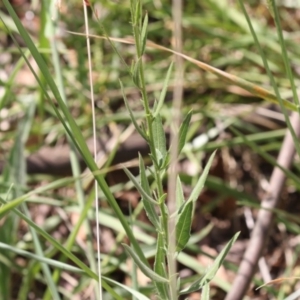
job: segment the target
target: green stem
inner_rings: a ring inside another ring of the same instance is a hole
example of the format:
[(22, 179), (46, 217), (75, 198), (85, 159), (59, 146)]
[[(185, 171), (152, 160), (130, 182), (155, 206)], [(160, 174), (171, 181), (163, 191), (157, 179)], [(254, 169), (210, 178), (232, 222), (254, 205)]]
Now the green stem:
[[(155, 180), (157, 184), (158, 198), (159, 199), (163, 196), (164, 192), (163, 191), (163, 187), (161, 177), (161, 171), (158, 166), (157, 162), (158, 160), (157, 159), (156, 150), (154, 146), (154, 136), (152, 128), (152, 120), (153, 116), (149, 105), (144, 77), (144, 70), (143, 66), (142, 57), (140, 57), (140, 74), (141, 88), (142, 98), (146, 115), (146, 120), (148, 129), (149, 143), (150, 151), (153, 157), (154, 166), (155, 170)], [(166, 209), (164, 203), (160, 203), (160, 207), (162, 219), (162, 225), (165, 231), (165, 243), (167, 246), (168, 242), (168, 225), (167, 214)]]

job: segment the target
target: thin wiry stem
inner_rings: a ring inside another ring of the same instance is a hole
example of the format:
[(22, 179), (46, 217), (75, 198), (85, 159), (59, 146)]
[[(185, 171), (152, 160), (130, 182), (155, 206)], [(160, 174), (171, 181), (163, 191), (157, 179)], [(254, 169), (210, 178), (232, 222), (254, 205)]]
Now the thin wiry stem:
[[(96, 127), (95, 107), (94, 94), (93, 85), (92, 72), (92, 68), (91, 51), (90, 47), (89, 28), (87, 12), (87, 6), (86, 1), (83, 0), (84, 14), (85, 25), (85, 29), (87, 44), (88, 63), (89, 73), (90, 92), (91, 96), (92, 117), (93, 137), (93, 142), (94, 154), (93, 152), (95, 163), (97, 158), (97, 150)], [(98, 291), (99, 299), (102, 300), (102, 294), (101, 271), (101, 264), (100, 241), (100, 229), (99, 212), (98, 189), (98, 185), (95, 179), (95, 195), (96, 217), (96, 235), (97, 240), (98, 272), (99, 279), (98, 284)]]

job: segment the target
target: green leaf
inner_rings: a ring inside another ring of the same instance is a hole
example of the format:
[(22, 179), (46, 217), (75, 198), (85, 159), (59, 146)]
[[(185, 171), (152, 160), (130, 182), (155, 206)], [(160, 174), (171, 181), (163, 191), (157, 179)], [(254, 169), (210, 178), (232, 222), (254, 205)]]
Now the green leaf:
[(157, 161), (159, 166), (162, 166), (163, 165), (164, 157), (160, 150), (156, 148), (155, 150), (156, 156)]
[[(167, 276), (165, 268), (165, 255), (164, 238), (163, 234), (159, 231), (157, 238), (157, 245), (155, 258), (154, 267), (154, 271), (158, 274), (163, 277)], [(160, 299), (168, 299), (168, 289), (165, 283), (155, 282), (156, 289)]]
[(147, 193), (138, 182), (132, 173), (126, 168), (123, 168), (124, 171), (137, 189), (140, 193), (144, 200), (148, 201), (156, 205), (158, 205), (158, 203), (151, 197), (151, 193), (150, 195), (148, 194)]
[(186, 288), (181, 291), (180, 290), (180, 295), (194, 292), (202, 288), (212, 280), (221, 266), (227, 254), (234, 243), (237, 239), (240, 233), (241, 232), (237, 232), (233, 237), (227, 244), (217, 257), (214, 262), (213, 264), (206, 273), (205, 275), (201, 276), (201, 278), (194, 282), (191, 286)]
[(163, 222), (163, 228), (169, 228), (166, 226), (168, 226), (167, 222), (169, 218), (169, 214), (167, 205), (161, 201), (165, 201), (167, 195), (165, 194), (159, 199), (159, 203), (163, 203), (161, 204), (159, 204), (164, 206), (164, 209), (161, 209), (161, 214), (160, 218)]
[(208, 224), (202, 229), (198, 232), (192, 235), (190, 239), (190, 243), (192, 244), (196, 244), (198, 243), (206, 237), (211, 231), (214, 227), (214, 223), (212, 222)]
[(8, 250), (17, 254), (21, 256), (27, 257), (33, 259), (47, 264), (56, 268), (58, 268), (72, 272), (79, 273), (83, 273), (84, 275), (84, 271), (81, 269), (65, 263), (61, 262), (56, 259), (52, 259), (42, 256), (37, 255), (27, 251), (20, 249), (11, 246), (0, 242), (0, 249), (3, 249)]
[(165, 98), (168, 87), (169, 82), (171, 74), (173, 68), (174, 62), (172, 62), (168, 69), (167, 73), (163, 86), (158, 103), (154, 111), (154, 115), (153, 113), (154, 118), (159, 114), (162, 108)]
[(216, 151), (214, 151), (206, 165), (199, 179), (190, 196), (187, 202), (195, 202), (198, 198), (204, 186), (204, 184), (208, 174), (215, 155)]
[(120, 84), (123, 97), (126, 108), (128, 111), (130, 115), (130, 118), (139, 134), (147, 141), (148, 141), (148, 138), (146, 132), (141, 129), (137, 123), (133, 113), (130, 107), (126, 96), (124, 92), (124, 88), (122, 83), (120, 80)]
[(0, 201), (5, 204), (0, 207), (0, 221), (3, 216), (14, 208), (21, 204), (22, 203), (26, 200), (26, 197), (20, 197), (14, 200), (7, 203), (0, 197)]
[(124, 244), (122, 244), (125, 250), (130, 257), (132, 257), (132, 258), (136, 264), (146, 276), (150, 278), (153, 282), (161, 282), (166, 283), (170, 282), (165, 278), (159, 275), (152, 270), (141, 261), (139, 257), (128, 245)]
[[(98, 281), (99, 280), (97, 274), (95, 274), (92, 270), (73, 254), (69, 251), (60, 243), (31, 220), (19, 211), (14, 208), (11, 210), (21, 218), (26, 221), (26, 223), (32, 227), (35, 231), (41, 235), (56, 248), (59, 250), (82, 269), (88, 276)], [(7, 202), (0, 198), (0, 202), (4, 204)]]
[(182, 184), (179, 176), (177, 176), (176, 193), (176, 207), (178, 212), (181, 206), (182, 208), (182, 204), (183, 205), (185, 200), (184, 197), (182, 186)]
[(179, 132), (178, 149), (178, 155), (181, 152), (186, 142), (186, 138), (188, 131), (190, 122), (192, 115), (192, 111), (189, 111), (189, 112), (184, 119), (180, 127)]
[(137, 26), (138, 26), (140, 22), (141, 14), (141, 2), (142, 1), (138, 0), (136, 2), (136, 4), (134, 12), (134, 24), (132, 25)]
[(140, 74), (141, 62), (141, 58), (139, 58), (135, 63), (133, 69), (132, 75), (132, 79), (137, 88), (141, 89), (142, 85), (141, 86)]
[(141, 55), (145, 54), (144, 53), (147, 39), (147, 35), (148, 19), (148, 14), (146, 13), (143, 24), (141, 34)]
[(150, 299), (139, 292), (131, 288), (116, 281), (104, 276), (102, 276), (102, 279), (121, 288), (127, 291), (131, 294), (138, 300), (150, 300)]
[(167, 194), (165, 193), (162, 195), (161, 196), (158, 200), (158, 203), (160, 206), (163, 202), (164, 204), (167, 197)]
[(210, 287), (209, 283), (208, 283), (204, 285), (202, 291), (201, 296), (201, 300), (210, 300)]
[(161, 117), (159, 113), (155, 118), (153, 118), (152, 124), (152, 128), (154, 140), (154, 145), (156, 153), (158, 166), (162, 166), (164, 162), (167, 155), (166, 143), (166, 139), (164, 130)]
[[(142, 197), (143, 204), (146, 212), (147, 216), (151, 222), (155, 227), (157, 231), (160, 231), (161, 226), (160, 225), (159, 219), (155, 208), (155, 205), (150, 201), (145, 200), (143, 196)], [(144, 162), (142, 157), (139, 153), (139, 164), (140, 174), (141, 186), (146, 193), (151, 197), (151, 192), (148, 180), (146, 174)]]
[(192, 202), (187, 202), (179, 216), (178, 220), (176, 224), (176, 251), (179, 252), (183, 250), (189, 240), (192, 222), (193, 210), (194, 203)]

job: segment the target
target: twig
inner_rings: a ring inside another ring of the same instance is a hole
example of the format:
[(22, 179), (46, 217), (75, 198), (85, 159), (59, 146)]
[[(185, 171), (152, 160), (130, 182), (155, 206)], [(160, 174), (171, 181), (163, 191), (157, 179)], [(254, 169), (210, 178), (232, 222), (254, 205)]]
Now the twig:
[[(286, 178), (283, 172), (277, 167), (275, 167), (271, 176), (268, 194), (263, 200), (261, 206), (254, 229), (252, 233), (250, 241), (239, 268), (238, 273), (233, 283), (233, 285), (225, 299), (226, 300), (238, 300), (243, 298), (248, 288), (255, 271), (268, 237), (272, 222), (273, 216), (272, 210), (278, 206), (280, 195), (282, 189)], [(289, 169), (293, 160), (295, 149), (292, 137), (288, 130), (284, 140), (277, 160), (279, 165), (280, 165), (284, 168)], [(293, 112), (291, 123), (298, 138), (300, 135), (300, 119), (298, 113)]]

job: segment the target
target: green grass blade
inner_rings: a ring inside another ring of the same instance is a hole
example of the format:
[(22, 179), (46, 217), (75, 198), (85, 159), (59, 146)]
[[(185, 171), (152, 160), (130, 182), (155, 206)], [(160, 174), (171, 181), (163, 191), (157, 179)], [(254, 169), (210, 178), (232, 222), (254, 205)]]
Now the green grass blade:
[(0, 249), (8, 250), (22, 256), (30, 258), (40, 262), (45, 263), (56, 268), (58, 268), (72, 272), (84, 274), (86, 273), (81, 269), (65, 263), (63, 263), (59, 261), (42, 256), (37, 255), (27, 251), (11, 246), (8, 245), (0, 242)]
[[(55, 239), (37, 225), (30, 219), (22, 213), (16, 209), (14, 208), (11, 210), (18, 216), (28, 223), (31, 227), (33, 227), (35, 231), (41, 235), (49, 242), (60, 251), (76, 264), (90, 277), (96, 280), (98, 280), (98, 276), (87, 267), (83, 262), (70, 252), (64, 247)], [(0, 202), (4, 204), (7, 202), (0, 198)]]
[[(271, 82), (276, 96), (279, 101), (279, 103), (285, 118), (285, 120), (293, 138), (295, 147), (297, 151), (298, 155), (300, 155), (300, 143), (298, 143), (298, 139), (292, 125), (291, 126), (290, 117), (286, 109), (284, 101), (281, 98), (278, 87), (274, 78), (270, 70), (266, 56), (263, 51), (251, 22), (244, 5), (243, 1), (239, 0), (240, 5), (242, 9), (255, 42), (258, 48), (266, 70)], [(273, 11), (275, 14), (275, 18), (277, 31), (282, 51), (282, 55), (287, 73), (292, 87), (293, 95), (297, 105), (296, 107), (296, 111), (299, 111), (299, 101), (293, 78), (288, 60), (285, 43), (283, 37), (277, 8), (275, 5), (274, 0), (271, 0)]]
[(277, 167), (281, 169), (282, 171), (286, 176), (294, 181), (295, 185), (297, 185), (298, 189), (300, 189), (300, 181), (299, 177), (289, 170), (285, 168), (278, 164), (277, 160), (272, 156), (266, 152), (264, 151), (258, 146), (254, 143), (246, 139), (248, 138), (243, 135), (243, 134), (236, 129), (232, 127), (230, 129), (237, 135), (238, 135), (243, 139), (245, 144), (246, 144), (254, 150), (256, 154), (257, 153), (260, 154), (262, 157), (272, 165)]
[[(17, 27), (27, 46), (44, 76), (46, 81), (50, 88), (63, 114), (63, 117), (51, 100), (44, 87), (45, 93), (57, 115), (74, 144), (82, 156), (90, 170), (95, 173), (99, 170), (86, 144), (81, 131), (74, 120), (63, 100), (46, 64), (17, 16), (8, 0), (4, 0), (3, 2), (9, 13), (13, 19)], [(149, 264), (148, 263), (142, 252), (140, 247), (135, 238), (132, 231), (117, 202), (110, 190), (103, 176), (98, 174), (95, 178), (114, 211), (120, 220), (128, 236), (128, 237), (136, 251), (145, 264)]]
[[(15, 155), (14, 160), (14, 165), (13, 170), (17, 170), (17, 175), (14, 176), (16, 187), (16, 192), (18, 196), (22, 194), (22, 190), (20, 190), (20, 186), (26, 186), (26, 167), (24, 151), (26, 141), (28, 140), (29, 135), (32, 124), (33, 117), (35, 112), (35, 102), (31, 101), (26, 108), (26, 112), (24, 117), (18, 126), (18, 130), (14, 152)], [(60, 300), (61, 298), (58, 292), (57, 287), (54, 282), (51, 276), (51, 272), (49, 266), (45, 263), (41, 263), (41, 265), (44, 275), (45, 280), (50, 291), (53, 299)], [(44, 256), (41, 244), (37, 235), (31, 226), (30, 228), (32, 237), (35, 251), (40, 257)], [(31, 218), (30, 213), (25, 202), (21, 204), (22, 209), (29, 220)]]

